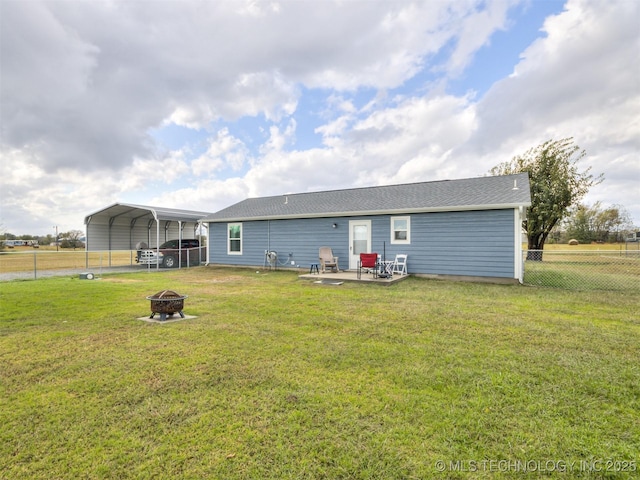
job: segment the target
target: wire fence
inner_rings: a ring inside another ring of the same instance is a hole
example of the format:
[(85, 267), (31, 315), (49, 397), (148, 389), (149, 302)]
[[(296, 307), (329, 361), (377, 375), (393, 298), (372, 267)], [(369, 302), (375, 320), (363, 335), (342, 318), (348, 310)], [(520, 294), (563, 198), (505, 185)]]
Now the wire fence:
[[(156, 270), (164, 267), (163, 263), (159, 265), (151, 264), (142, 265), (138, 263), (138, 252), (134, 250), (100, 251), (90, 252), (82, 250), (59, 250), (32, 249), (21, 251), (5, 251), (0, 253), (0, 280), (29, 279), (35, 279), (53, 276), (77, 274), (87, 272), (97, 275), (107, 272)], [(187, 268), (199, 265), (205, 260), (205, 247), (194, 249), (185, 250), (181, 257), (182, 263), (175, 262), (175, 268)]]
[(562, 250), (526, 251), (524, 257), (524, 283), (528, 285), (551, 287), (573, 290), (600, 290), (640, 292), (640, 244), (632, 244), (632, 246), (622, 246), (618, 249), (586, 250)]
[[(524, 251), (524, 283), (528, 285), (578, 290), (603, 290), (640, 292), (640, 242), (623, 245), (616, 249), (580, 250), (560, 250)], [(0, 253), (0, 280), (27, 279), (35, 279), (58, 275), (69, 275), (87, 272), (99, 275), (105, 272), (132, 271), (155, 271), (163, 266), (149, 265), (141, 265), (136, 261), (138, 253), (134, 250), (85, 252), (87, 251), (55, 251), (34, 249), (30, 250)], [(201, 264), (197, 261), (192, 261), (194, 251), (182, 258), (183, 262), (178, 268), (187, 268)], [(196, 259), (204, 257), (205, 253), (195, 254)]]

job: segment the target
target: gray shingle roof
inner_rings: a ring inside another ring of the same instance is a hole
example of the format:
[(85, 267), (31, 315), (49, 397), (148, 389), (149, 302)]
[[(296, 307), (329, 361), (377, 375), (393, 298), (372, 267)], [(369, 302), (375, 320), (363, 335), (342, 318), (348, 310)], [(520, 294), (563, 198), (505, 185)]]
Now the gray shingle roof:
[(531, 205), (529, 179), (527, 173), (510, 175), (472, 178), (351, 189), (250, 198), (233, 205), (205, 218), (204, 222), (217, 222), (320, 217), (338, 217), (360, 215), (411, 213), (437, 211), (472, 210), (524, 207)]

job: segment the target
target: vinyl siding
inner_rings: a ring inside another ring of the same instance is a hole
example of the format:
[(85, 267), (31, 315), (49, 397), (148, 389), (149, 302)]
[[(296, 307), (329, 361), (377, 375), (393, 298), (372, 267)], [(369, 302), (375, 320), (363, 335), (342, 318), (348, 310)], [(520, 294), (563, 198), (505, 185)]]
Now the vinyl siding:
[[(348, 249), (348, 221), (341, 219), (315, 218), (317, 219), (302, 219), (259, 221), (242, 222), (243, 255), (227, 255), (227, 223), (213, 223), (209, 225), (210, 240), (209, 251), (209, 262), (213, 263), (248, 266), (262, 266), (265, 262), (265, 250), (277, 252), (280, 267), (290, 267), (291, 260), (302, 267), (308, 267), (311, 262), (318, 262), (318, 248), (325, 245), (332, 247), (334, 254), (345, 259), (345, 269), (347, 265)], [(339, 223), (338, 228), (332, 229), (332, 223)]]
[[(348, 269), (349, 241), (349, 220), (371, 219), (372, 231), (372, 251), (382, 254), (385, 249), (387, 260), (400, 253), (408, 254), (408, 273), (496, 277), (514, 278), (514, 265), (515, 247), (513, 243), (514, 221), (513, 209), (424, 213), (411, 215), (411, 245), (395, 245), (390, 243), (391, 215), (253, 221), (243, 222), (243, 255), (227, 255), (227, 223), (210, 223), (209, 263), (251, 266), (261, 266), (265, 264), (265, 250), (277, 251), (280, 268), (289, 267), (292, 260), (302, 268), (307, 268), (311, 262), (318, 262), (318, 250), (320, 246), (330, 246), (336, 256), (340, 257), (340, 268)], [(337, 229), (332, 227), (333, 222), (337, 224)]]

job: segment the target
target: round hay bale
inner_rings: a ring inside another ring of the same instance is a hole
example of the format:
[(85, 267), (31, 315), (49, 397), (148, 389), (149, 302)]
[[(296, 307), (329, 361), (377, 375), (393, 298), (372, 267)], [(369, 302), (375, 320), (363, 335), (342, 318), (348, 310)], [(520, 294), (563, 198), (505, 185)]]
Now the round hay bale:
[(574, 239), (570, 239), (572, 240), (569, 240), (568, 245), (574, 246), (579, 245), (579, 244), (578, 240)]

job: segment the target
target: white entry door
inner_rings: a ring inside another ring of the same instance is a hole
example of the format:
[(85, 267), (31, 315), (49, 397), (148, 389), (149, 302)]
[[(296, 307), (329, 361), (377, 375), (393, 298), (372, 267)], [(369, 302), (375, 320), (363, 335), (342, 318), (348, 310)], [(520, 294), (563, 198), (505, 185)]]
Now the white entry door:
[(353, 270), (357, 269), (357, 265), (360, 257), (360, 253), (371, 253), (371, 220), (349, 220), (349, 269)]

